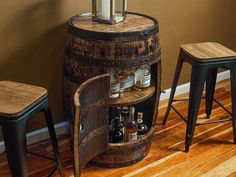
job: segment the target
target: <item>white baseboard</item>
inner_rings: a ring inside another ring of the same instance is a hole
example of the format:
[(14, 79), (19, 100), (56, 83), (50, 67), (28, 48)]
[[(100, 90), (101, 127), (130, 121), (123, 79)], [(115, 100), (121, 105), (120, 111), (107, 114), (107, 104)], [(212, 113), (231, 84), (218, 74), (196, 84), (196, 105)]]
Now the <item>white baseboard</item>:
[[(187, 92), (189, 92), (190, 88), (190, 83), (187, 83), (177, 86), (176, 90), (175, 95), (176, 96), (183, 94)], [(227, 71), (221, 72), (217, 74), (217, 82), (225, 79), (230, 78), (230, 72), (228, 69)], [(162, 101), (168, 99), (170, 95), (171, 89), (172, 88), (170, 88), (163, 91), (166, 93), (162, 93), (160, 96), (160, 101)]]
[[(49, 138), (49, 136), (47, 128), (42, 128), (42, 129), (31, 132), (27, 134), (27, 143), (30, 144), (43, 140)], [(68, 133), (68, 128), (69, 122), (65, 121), (66, 122), (59, 123), (54, 125), (57, 135)], [(187, 83), (177, 86), (175, 94), (176, 96), (182, 94), (189, 92), (190, 83)], [(229, 71), (225, 71), (217, 74), (217, 81), (220, 81), (226, 79), (230, 77), (230, 73)], [(164, 91), (166, 92), (161, 94), (160, 99), (161, 101), (169, 98), (171, 89), (166, 89)], [(0, 143), (0, 152), (3, 152), (5, 148), (4, 146), (4, 142), (2, 140)]]
[[(39, 141), (44, 140), (48, 138), (49, 138), (48, 130), (47, 128), (43, 128), (41, 129), (27, 133), (27, 144), (30, 144), (35, 143)], [(54, 125), (55, 130), (57, 135), (65, 134), (68, 133), (68, 128), (69, 122), (67, 121), (65, 121)], [(5, 149), (4, 142), (2, 141), (0, 141), (0, 153), (4, 151)]]

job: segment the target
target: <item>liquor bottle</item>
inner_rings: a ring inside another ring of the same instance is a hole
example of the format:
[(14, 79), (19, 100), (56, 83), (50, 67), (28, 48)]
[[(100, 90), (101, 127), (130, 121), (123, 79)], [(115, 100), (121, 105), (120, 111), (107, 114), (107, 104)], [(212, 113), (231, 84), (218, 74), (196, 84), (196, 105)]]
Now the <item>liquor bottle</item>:
[(127, 124), (129, 120), (129, 107), (125, 107), (127, 106), (123, 107), (122, 106), (121, 112), (122, 120), (125, 127), (126, 127)]
[(124, 125), (123, 127), (124, 124), (121, 113), (122, 113), (122, 111), (121, 107), (116, 107), (115, 113), (115, 117), (120, 119), (120, 123), (122, 124), (122, 129), (121, 130), (123, 133), (124, 135)]
[(138, 135), (142, 135), (147, 133), (148, 131), (148, 129), (147, 124), (146, 126), (143, 122), (143, 113), (142, 112), (138, 112), (137, 117), (138, 128), (137, 133)]
[(120, 117), (116, 117), (114, 121), (114, 125), (113, 129), (111, 133), (112, 139), (112, 143), (119, 143), (123, 142), (124, 136), (123, 131), (122, 133), (123, 125), (120, 121)]
[(109, 142), (112, 143), (113, 143), (113, 137), (112, 133), (114, 129), (114, 122), (116, 115), (116, 107), (110, 107), (109, 110), (109, 124), (111, 127), (111, 129), (109, 133)]
[(109, 98), (114, 99), (118, 99), (120, 96), (120, 84), (119, 80), (115, 78), (115, 76), (114, 71), (111, 71), (110, 74), (110, 87), (109, 94)]
[(126, 126), (125, 131), (125, 142), (127, 142), (132, 141), (137, 139), (137, 123), (134, 119), (135, 107), (131, 106), (130, 109), (129, 114), (130, 112), (129, 116), (129, 120)]
[(113, 126), (114, 119), (116, 116), (116, 107), (110, 107), (109, 110), (109, 125)]
[(119, 71), (117, 74), (117, 78), (120, 82), (120, 93), (123, 93), (128, 91), (133, 87), (134, 83), (134, 70), (132, 69), (124, 69), (126, 70)]
[(146, 88), (150, 86), (151, 82), (151, 68), (148, 64), (148, 66), (143, 67), (145, 68), (140, 68), (135, 71), (135, 87), (139, 88), (143, 89), (141, 88)]

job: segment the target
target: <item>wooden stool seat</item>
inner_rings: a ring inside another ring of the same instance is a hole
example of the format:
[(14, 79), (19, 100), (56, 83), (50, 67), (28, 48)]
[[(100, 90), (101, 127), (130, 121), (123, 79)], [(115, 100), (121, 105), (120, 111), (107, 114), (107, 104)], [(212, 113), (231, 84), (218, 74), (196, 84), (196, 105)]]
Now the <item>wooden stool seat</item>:
[(35, 104), (47, 96), (47, 90), (44, 88), (36, 86), (28, 85), (26, 84), (9, 81), (0, 81), (0, 116), (11, 117), (16, 117), (18, 116), (28, 108)]
[(184, 44), (180, 46), (181, 49), (192, 57), (192, 59), (198, 60), (204, 62), (204, 61), (213, 60), (226, 60), (230, 58), (235, 59), (236, 53), (236, 52), (233, 51), (218, 43), (214, 42), (207, 42), (203, 43), (198, 43), (188, 44)]
[[(170, 97), (167, 108), (166, 113), (163, 120), (163, 125), (166, 124), (167, 118), (169, 114), (171, 108), (173, 108), (187, 124), (185, 142), (185, 151), (188, 152), (191, 145), (195, 129), (195, 126), (207, 124), (212, 123), (217, 123), (232, 120), (232, 125), (234, 137), (233, 141), (236, 145), (236, 53), (218, 43), (212, 42), (207, 42), (205, 43), (185, 44), (180, 46), (180, 51), (175, 73), (172, 85)], [(190, 88), (188, 109), (188, 113), (187, 118), (183, 117), (172, 104), (173, 101), (179, 101), (174, 99), (175, 92), (178, 82), (179, 76), (184, 62), (188, 62), (192, 66)], [(223, 107), (219, 102), (214, 99), (214, 93), (216, 82), (217, 72), (218, 68), (225, 68), (230, 69), (231, 88), (232, 108), (232, 113)], [(213, 100), (226, 110), (233, 117), (228, 119), (223, 119), (216, 121), (209, 121), (202, 123), (197, 123), (197, 118), (203, 90), (205, 81), (206, 83), (205, 110), (206, 114), (206, 118), (210, 118), (211, 113), (212, 109)]]
[(59, 150), (52, 117), (50, 109), (48, 102), (47, 90), (41, 87), (20, 83), (9, 81), (0, 81), (0, 125), (2, 126), (3, 136), (4, 143), (7, 155), (8, 162), (12, 177), (28, 177), (28, 169), (26, 161), (27, 148), (26, 137), (26, 123), (28, 119), (29, 119), (39, 112), (44, 112), (46, 122), (48, 129), (55, 158), (48, 157), (41, 154), (34, 153), (30, 153), (47, 159), (55, 161), (57, 164), (55, 168), (49, 175), (50, 177), (58, 168), (61, 177), (65, 177), (62, 170), (62, 165), (60, 159)]

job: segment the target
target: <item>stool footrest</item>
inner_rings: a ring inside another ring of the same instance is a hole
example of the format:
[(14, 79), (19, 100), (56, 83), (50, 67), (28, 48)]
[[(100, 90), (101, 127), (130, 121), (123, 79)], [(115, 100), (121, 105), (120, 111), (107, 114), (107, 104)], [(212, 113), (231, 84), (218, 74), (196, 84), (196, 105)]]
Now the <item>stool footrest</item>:
[(50, 177), (57, 171), (58, 167), (56, 167), (49, 173), (48, 177)]
[(198, 123), (196, 123), (196, 126), (201, 125), (211, 124), (216, 123), (220, 123), (230, 121), (233, 119), (231, 118), (227, 118), (229, 119), (224, 119), (220, 120), (210, 121)]
[(181, 113), (172, 105), (171, 106), (173, 109), (180, 117), (186, 124), (187, 122), (187, 121), (185, 117), (183, 117)]
[[(172, 103), (173, 102), (178, 102), (185, 101), (189, 101), (189, 98), (181, 98), (177, 99), (173, 99)], [(202, 99), (206, 99), (205, 95), (204, 97), (200, 98)]]
[(57, 162), (58, 161), (54, 158), (42, 155), (31, 151), (27, 151), (28, 154), (29, 152), (29, 154), (43, 158), (53, 161)]
[(220, 103), (220, 102), (213, 98), (214, 103), (215, 102), (229, 114), (232, 116), (232, 114), (229, 110), (225, 108), (223, 104)]

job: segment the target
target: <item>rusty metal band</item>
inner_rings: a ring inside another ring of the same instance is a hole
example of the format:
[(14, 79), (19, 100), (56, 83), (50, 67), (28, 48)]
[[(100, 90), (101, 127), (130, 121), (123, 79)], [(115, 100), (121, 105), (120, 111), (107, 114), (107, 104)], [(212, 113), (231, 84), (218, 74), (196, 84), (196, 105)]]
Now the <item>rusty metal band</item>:
[(151, 63), (160, 57), (161, 53), (161, 49), (160, 49), (156, 52), (150, 55), (137, 58), (138, 59), (115, 60), (105, 59), (95, 58), (97, 59), (81, 56), (83, 55), (77, 54), (73, 51), (71, 49), (67, 48), (65, 51), (66, 55), (71, 59), (73, 59), (83, 63), (86, 64), (94, 66), (107, 67), (107, 68), (112, 67), (118, 67), (122, 68), (127, 67), (134, 67)]
[(105, 168), (109, 167), (110, 168), (117, 168), (127, 166), (129, 166), (136, 163), (140, 161), (145, 158), (144, 154), (138, 154), (140, 155), (136, 158), (128, 161), (120, 162), (110, 163), (106, 163), (98, 161), (94, 161), (94, 160), (89, 161), (90, 164), (96, 166), (102, 167)]
[(159, 25), (158, 21), (154, 18), (150, 16), (142, 14), (131, 12), (127, 12), (127, 14), (131, 14), (138, 15), (151, 19), (154, 23), (155, 24), (147, 29), (140, 31), (125, 32), (115, 33), (100, 32), (90, 31), (78, 28), (79, 27), (74, 26), (73, 21), (76, 19), (81, 17), (81, 15), (77, 15), (73, 17), (69, 20), (69, 24), (68, 31), (75, 36), (77, 36), (81, 38), (81, 39), (92, 40), (94, 41), (99, 40), (114, 41), (119, 42), (131, 41), (139, 39), (146, 39), (154, 35), (159, 32)]
[(94, 110), (104, 105), (107, 105), (108, 103), (108, 98), (103, 98), (105, 99), (100, 99), (94, 102), (85, 108), (81, 110), (80, 117), (83, 118), (86, 114), (92, 110)]

